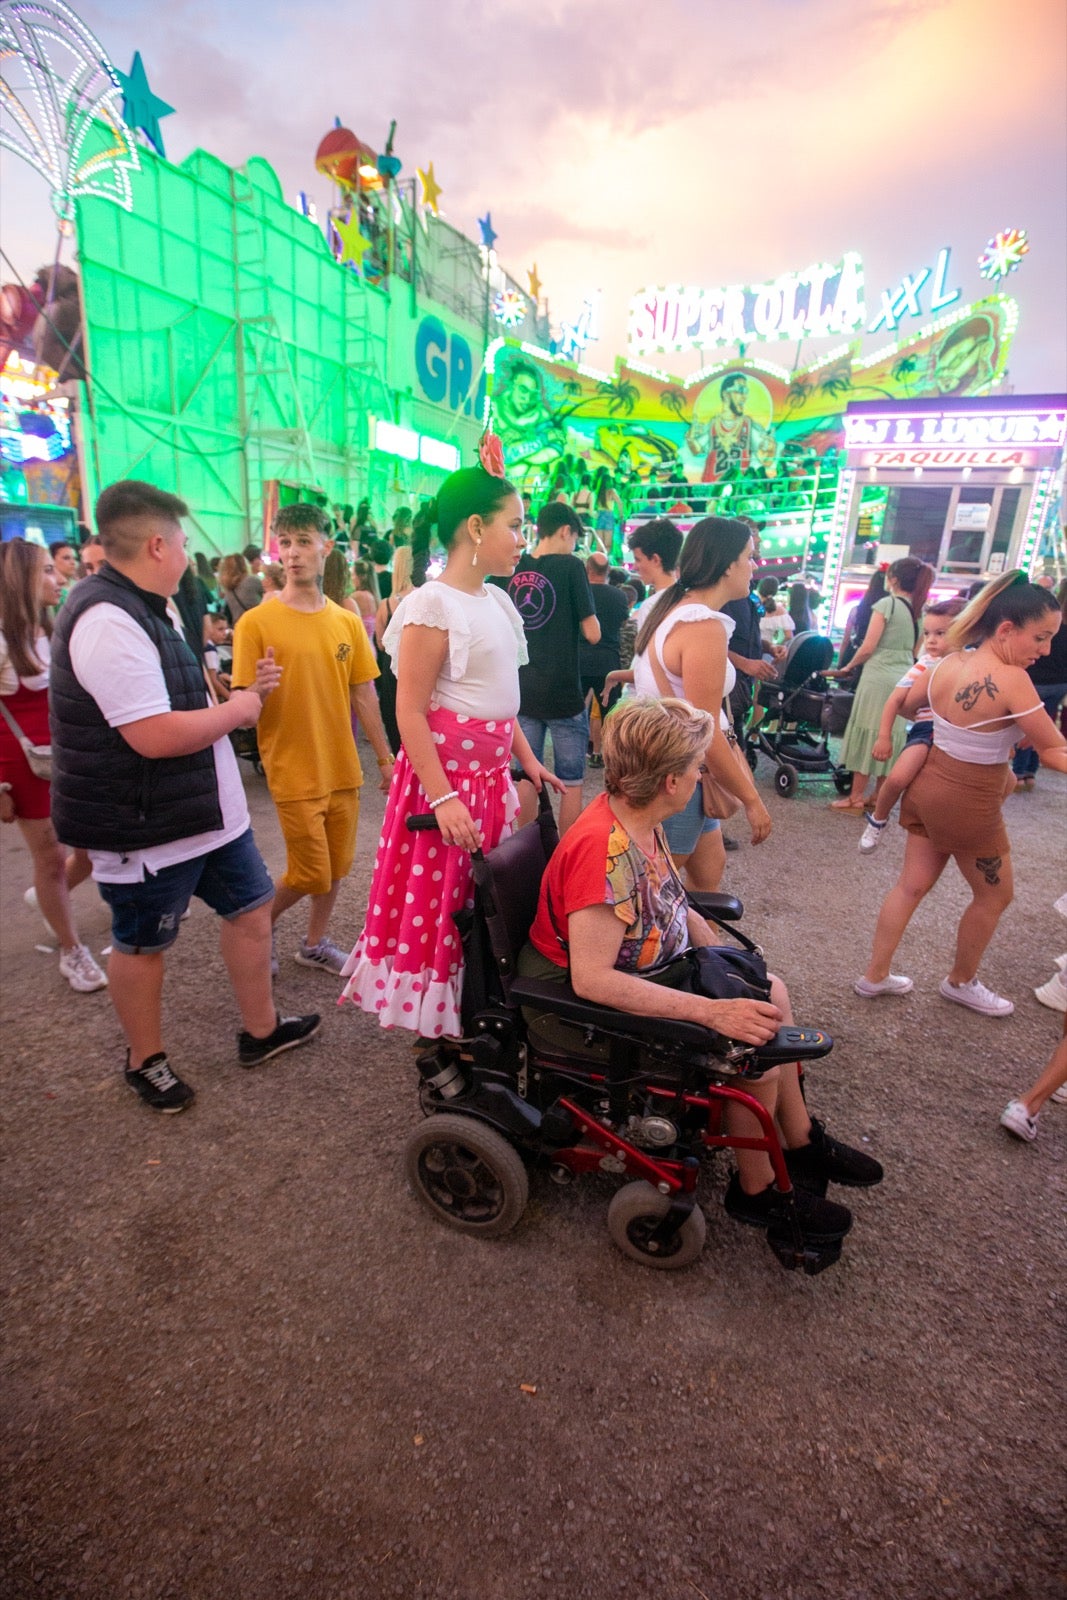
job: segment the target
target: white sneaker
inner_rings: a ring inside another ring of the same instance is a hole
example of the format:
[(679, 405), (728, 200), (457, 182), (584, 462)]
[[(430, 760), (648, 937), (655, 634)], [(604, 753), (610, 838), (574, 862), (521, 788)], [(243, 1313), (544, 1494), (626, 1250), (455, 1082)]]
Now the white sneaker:
[(865, 998), (873, 998), (885, 994), (895, 994), (900, 995), (910, 992), (913, 988), (913, 980), (903, 975), (889, 974), (886, 978), (878, 982), (869, 981), (865, 977), (856, 981), (853, 986), (856, 994)]
[(1057, 973), (1043, 985), (1034, 989), (1035, 996), (1042, 1004), (1062, 1013), (1067, 1013), (1067, 984), (1062, 973)]
[(1011, 1100), (1000, 1116), (1000, 1124), (1017, 1137), (1027, 1142), (1033, 1142), (1037, 1136), (1037, 1120), (1029, 1115), (1024, 1105), (1016, 1100)]
[(1059, 971), (1064, 972), (1067, 967), (1067, 952), (1056, 957), (1054, 964)]
[(93, 992), (108, 986), (108, 980), (105, 974), (95, 961), (87, 947), (82, 943), (70, 950), (61, 952), (59, 965), (60, 971), (75, 991), (84, 993)]
[(326, 937), (315, 945), (310, 947), (305, 941), (295, 954), (294, 959), (298, 964), (319, 969), (332, 975), (341, 975), (348, 958), (346, 952), (341, 950)]
[(985, 986), (976, 978), (965, 984), (954, 985), (946, 978), (940, 983), (940, 993), (945, 998), (987, 1016), (1006, 1017), (1014, 1012), (1014, 1004), (1009, 1000), (996, 994)]
[(1050, 1100), (1058, 1104), (1067, 1104), (1067, 1084), (1065, 1084), (1051, 1093)]
[(859, 850), (863, 853), (868, 853), (874, 850), (881, 841), (885, 830), (888, 824), (888, 819), (884, 822), (877, 822), (869, 811), (866, 815), (866, 825), (859, 842)]

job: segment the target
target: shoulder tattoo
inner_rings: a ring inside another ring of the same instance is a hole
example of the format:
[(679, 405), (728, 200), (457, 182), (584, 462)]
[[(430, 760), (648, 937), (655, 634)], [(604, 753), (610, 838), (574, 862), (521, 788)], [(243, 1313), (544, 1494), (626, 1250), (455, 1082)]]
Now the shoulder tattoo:
[(969, 711), (975, 708), (983, 694), (988, 696), (990, 701), (994, 701), (1000, 691), (988, 673), (983, 680), (975, 680), (961, 688), (955, 695), (955, 702), (960, 705), (964, 711)]

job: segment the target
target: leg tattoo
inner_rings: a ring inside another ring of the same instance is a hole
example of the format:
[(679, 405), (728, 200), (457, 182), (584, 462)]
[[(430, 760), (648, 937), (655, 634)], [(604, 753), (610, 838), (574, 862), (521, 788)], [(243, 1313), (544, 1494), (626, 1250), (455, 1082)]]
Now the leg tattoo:
[(995, 886), (1000, 883), (1000, 869), (1002, 865), (1002, 858), (997, 856), (982, 858), (976, 858), (976, 865), (985, 878), (988, 885)]

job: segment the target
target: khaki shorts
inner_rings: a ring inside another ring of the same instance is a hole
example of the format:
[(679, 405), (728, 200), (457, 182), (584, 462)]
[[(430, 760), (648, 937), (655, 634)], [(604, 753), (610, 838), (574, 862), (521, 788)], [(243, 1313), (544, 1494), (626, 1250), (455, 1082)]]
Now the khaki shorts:
[(318, 797), (275, 803), (287, 851), (287, 865), (280, 884), (297, 893), (316, 895), (328, 893), (334, 881), (347, 877), (353, 864), (359, 812), (359, 789), (353, 788)]

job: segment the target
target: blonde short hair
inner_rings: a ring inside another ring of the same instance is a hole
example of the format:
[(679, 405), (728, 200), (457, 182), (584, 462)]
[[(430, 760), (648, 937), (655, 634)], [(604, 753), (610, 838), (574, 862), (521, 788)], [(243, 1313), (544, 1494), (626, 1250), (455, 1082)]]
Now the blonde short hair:
[(398, 591), (411, 583), (413, 572), (413, 554), (410, 546), (399, 546), (394, 553), (392, 564), (392, 591)]
[(715, 720), (712, 714), (699, 710), (681, 698), (632, 697), (621, 702), (604, 723), (603, 748), (606, 790), (637, 807), (647, 806), (655, 799), (668, 775), (682, 773), (704, 753), (713, 736)]

